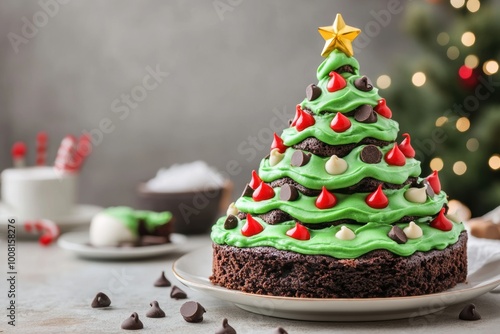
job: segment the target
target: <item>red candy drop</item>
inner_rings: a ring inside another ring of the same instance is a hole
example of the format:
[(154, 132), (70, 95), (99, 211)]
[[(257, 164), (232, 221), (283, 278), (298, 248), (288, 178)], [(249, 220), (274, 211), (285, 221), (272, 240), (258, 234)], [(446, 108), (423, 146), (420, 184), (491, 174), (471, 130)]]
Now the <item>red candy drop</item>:
[(390, 165), (397, 166), (404, 166), (406, 162), (406, 158), (404, 154), (402, 153), (397, 144), (394, 144), (393, 148), (386, 153), (384, 158), (386, 162)]
[(405, 138), (398, 146), (402, 153), (408, 158), (414, 158), (415, 156), (415, 151), (411, 145), (411, 139), (409, 134), (408, 133), (404, 133), (403, 135)]
[(447, 218), (446, 217), (444, 213), (446, 208), (442, 208), (439, 213), (438, 216), (435, 217), (430, 224), (431, 227), (444, 231), (450, 231), (453, 227), (453, 225), (451, 221)]
[(379, 185), (377, 189), (377, 190), (370, 194), (366, 196), (365, 202), (371, 207), (377, 209), (382, 209), (388, 206), (389, 202), (388, 198), (386, 196), (383, 192), (382, 189), (382, 185)]
[(291, 125), (292, 127), (295, 126), (297, 121), (300, 116), (302, 110), (300, 104), (297, 104), (296, 107), (296, 112), (293, 120), (292, 121)]
[(334, 71), (333, 71), (329, 73), (330, 79), (328, 82), (327, 86), (327, 90), (330, 92), (334, 92), (344, 88), (347, 85), (346, 81), (341, 75)]
[(242, 235), (249, 237), (257, 234), (263, 231), (264, 227), (249, 214), (247, 214), (245, 223), (241, 230)]
[(392, 116), (392, 112), (390, 108), (386, 105), (386, 100), (383, 98), (379, 100), (377, 106), (374, 107), (374, 110), (379, 114), (385, 117), (390, 119)]
[(315, 204), (319, 209), (327, 209), (331, 208), (335, 206), (337, 202), (337, 199), (332, 193), (328, 192), (325, 186), (323, 186), (320, 194), (317, 198)]
[(279, 149), (278, 150), (279, 153), (283, 153), (286, 151), (287, 147), (284, 143), (282, 139), (275, 133), (274, 134), (274, 138), (271, 146), (271, 150), (275, 149)]
[(300, 108), (299, 114), (300, 114), (295, 124), (296, 129), (300, 132), (309, 127), (315, 124), (315, 120), (313, 116), (307, 112), (306, 112), (301, 109)]
[(252, 176), (251, 180), (249, 184), (249, 185), (254, 191), (262, 182), (262, 181), (255, 170), (252, 171)]
[(351, 127), (351, 123), (349, 119), (341, 113), (339, 111), (334, 118), (332, 120), (330, 126), (335, 132), (343, 132), (350, 128)]
[(300, 240), (309, 240), (310, 238), (310, 234), (307, 228), (304, 226), (298, 223), (296, 223), (295, 227), (294, 227), (286, 232), (286, 235), (295, 239)]
[(434, 169), (433, 173), (426, 178), (435, 194), (439, 194), (441, 191), (441, 186), (440, 181), (438, 175), (438, 171)]
[(264, 182), (261, 182), (259, 186), (255, 190), (253, 193), (252, 197), (254, 201), (258, 201), (267, 200), (273, 198), (275, 195), (273, 188)]

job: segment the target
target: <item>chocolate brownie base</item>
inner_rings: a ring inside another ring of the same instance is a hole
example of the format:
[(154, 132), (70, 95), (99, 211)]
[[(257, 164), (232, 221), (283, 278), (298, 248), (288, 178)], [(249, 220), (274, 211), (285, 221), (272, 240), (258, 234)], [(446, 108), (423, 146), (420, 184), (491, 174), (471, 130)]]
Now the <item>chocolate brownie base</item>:
[(380, 140), (368, 137), (363, 139), (358, 143), (354, 144), (338, 145), (329, 145), (313, 137), (308, 137), (301, 142), (293, 146), (294, 149), (308, 151), (306, 152), (312, 153), (321, 157), (329, 157), (333, 155), (337, 155), (339, 157), (343, 157), (350, 153), (355, 147), (362, 145), (367, 145), (372, 144), (381, 147), (391, 144), (390, 142)]
[(412, 296), (442, 292), (466, 280), (467, 272), (467, 233), (463, 231), (457, 242), (441, 251), (418, 252), (408, 257), (401, 257), (385, 250), (375, 250), (356, 259), (337, 259), (327, 256), (304, 255), (292, 252), (282, 251), (269, 247), (241, 248), (225, 245), (213, 244), (213, 274), (210, 278), (211, 282), (226, 288), (255, 294), (310, 298), (364, 298)]

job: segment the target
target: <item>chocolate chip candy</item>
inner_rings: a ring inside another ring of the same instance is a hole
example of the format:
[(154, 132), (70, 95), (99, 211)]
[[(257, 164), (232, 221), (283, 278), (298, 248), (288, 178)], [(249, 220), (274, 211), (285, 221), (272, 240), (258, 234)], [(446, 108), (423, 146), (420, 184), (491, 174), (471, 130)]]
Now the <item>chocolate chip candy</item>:
[(293, 186), (289, 184), (284, 184), (280, 189), (280, 200), (285, 201), (293, 201), (297, 199), (299, 195), (297, 189)]
[(187, 294), (182, 290), (176, 286), (174, 285), (172, 288), (170, 295), (170, 297), (177, 300), (180, 299), (185, 299), (187, 298)]
[(124, 321), (123, 322), (121, 325), (121, 328), (127, 330), (134, 330), (143, 329), (143, 325), (141, 321), (140, 321), (137, 313), (135, 311), (131, 316)]
[(190, 301), (183, 304), (180, 309), (180, 312), (183, 317), (185, 321), (192, 323), (198, 323), (203, 321), (203, 315), (206, 311), (203, 306), (202, 306), (198, 303), (194, 301)]
[(372, 106), (368, 105), (364, 104), (366, 105), (362, 105), (355, 110), (354, 116), (355, 120), (362, 123), (375, 123), (377, 120), (377, 115)]
[(226, 229), (227, 230), (236, 228), (238, 224), (238, 219), (236, 216), (232, 215), (228, 215), (224, 223), (224, 229)]
[(407, 237), (403, 230), (399, 227), (395, 225), (395, 226), (392, 227), (388, 234), (388, 237), (393, 240), (399, 244), (403, 244), (407, 242)]
[(222, 327), (215, 332), (215, 334), (237, 334), (236, 330), (231, 326), (228, 324), (228, 320), (225, 318), (224, 318), (222, 323)]
[(165, 317), (165, 313), (160, 307), (157, 301), (152, 301), (150, 304), (151, 307), (146, 314), (147, 317), (152, 318), (161, 318)]
[(477, 314), (476, 308), (474, 304), (467, 304), (460, 313), (459, 315), (459, 319), (469, 321), (481, 320), (481, 317), (478, 312)]
[(306, 96), (309, 101), (312, 101), (317, 99), (321, 94), (322, 93), (321, 88), (318, 87), (314, 84), (310, 84), (306, 89)]
[(432, 187), (428, 181), (429, 180), (424, 179), (422, 183), (425, 187), (426, 185), (426, 192), (428, 197), (432, 199), (435, 195), (434, 191)]
[(288, 334), (288, 332), (284, 329), (281, 327), (276, 328), (273, 332), (273, 334)]
[(382, 153), (377, 146), (373, 145), (366, 145), (362, 150), (360, 154), (360, 157), (363, 162), (371, 164), (379, 163), (381, 161), (382, 157)]
[(94, 308), (101, 308), (110, 306), (111, 302), (111, 301), (107, 295), (101, 292), (100, 292), (98, 293), (97, 293), (91, 304), (91, 307)]
[(253, 193), (254, 190), (251, 188), (249, 184), (246, 184), (246, 185), (241, 196), (242, 197), (252, 197)]
[(354, 68), (350, 65), (342, 65), (334, 71), (340, 74), (345, 73), (345, 72), (353, 74), (355, 73)]
[(373, 87), (372, 83), (368, 77), (364, 76), (360, 78), (359, 78), (354, 81), (354, 86), (359, 90), (366, 92), (370, 91), (374, 88)]
[(307, 154), (302, 151), (299, 150), (294, 152), (291, 158), (291, 166), (298, 167), (304, 166), (305, 165), (309, 162), (311, 158), (311, 154)]
[(162, 271), (161, 276), (154, 282), (154, 286), (157, 287), (169, 287), (171, 286), (171, 282), (165, 277), (164, 271)]

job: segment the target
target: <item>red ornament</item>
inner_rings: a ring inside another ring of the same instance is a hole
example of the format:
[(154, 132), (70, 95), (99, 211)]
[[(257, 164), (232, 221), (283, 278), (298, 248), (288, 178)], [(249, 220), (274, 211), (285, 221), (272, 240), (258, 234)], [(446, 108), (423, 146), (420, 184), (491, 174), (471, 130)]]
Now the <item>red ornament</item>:
[(442, 208), (439, 213), (432, 221), (430, 224), (431, 227), (444, 231), (449, 231), (453, 228), (453, 224), (452, 223), (445, 215), (445, 208)]
[(398, 146), (401, 152), (408, 158), (414, 158), (415, 156), (415, 151), (411, 145), (411, 139), (409, 134), (408, 133), (404, 133), (403, 135), (405, 138)]
[(350, 128), (351, 127), (351, 123), (349, 119), (344, 115), (342, 113), (338, 112), (332, 120), (330, 126), (335, 132), (343, 132)]
[(388, 198), (386, 196), (383, 192), (382, 189), (382, 185), (379, 185), (377, 189), (377, 190), (372, 193), (371, 193), (365, 198), (365, 202), (371, 207), (377, 209), (382, 209), (388, 206), (389, 202)]
[(396, 143), (395, 143), (392, 149), (390, 150), (386, 153), (384, 158), (386, 162), (390, 165), (397, 166), (404, 166), (406, 162), (406, 160), (405, 156), (401, 151)]
[(284, 144), (282, 139), (275, 133), (274, 134), (274, 138), (271, 146), (271, 150), (276, 149), (278, 149), (279, 154), (280, 153), (284, 153), (288, 147), (285, 145)]
[(309, 240), (310, 238), (310, 234), (307, 228), (301, 224), (297, 223), (296, 223), (295, 227), (294, 227), (286, 232), (286, 235), (295, 239), (300, 240)]
[(264, 182), (261, 182), (259, 186), (255, 190), (253, 193), (252, 197), (254, 201), (258, 201), (267, 200), (272, 198), (276, 195), (272, 187)]
[(249, 184), (249, 185), (253, 190), (257, 189), (262, 182), (262, 181), (255, 170), (253, 170), (252, 173), (252, 178)]
[(335, 206), (337, 202), (337, 199), (334, 194), (330, 193), (326, 188), (324, 185), (320, 194), (317, 198), (315, 204), (319, 209), (327, 209), (331, 208)]
[(438, 175), (438, 171), (434, 169), (433, 173), (426, 178), (435, 194), (439, 194), (441, 191), (441, 186), (440, 181)]
[(296, 112), (293, 120), (292, 121), (291, 126), (293, 127), (295, 126), (297, 121), (300, 116), (302, 109), (299, 103), (298, 105), (297, 103), (296, 108)]
[(257, 221), (249, 214), (247, 214), (245, 223), (241, 230), (242, 235), (247, 236), (245, 237), (250, 237), (259, 233), (263, 231), (264, 229), (262, 225)]
[(301, 108), (299, 112), (300, 115), (295, 124), (296, 129), (300, 132), (301, 131), (315, 124), (315, 120), (313, 116), (307, 112), (303, 111)]
[(386, 105), (386, 100), (383, 98), (379, 100), (377, 106), (374, 107), (374, 110), (379, 114), (387, 118), (392, 118), (392, 112), (390, 108)]
[(333, 71), (329, 73), (330, 79), (327, 84), (327, 90), (330, 92), (334, 92), (342, 89), (346, 87), (347, 84), (346, 81), (341, 75), (334, 71)]

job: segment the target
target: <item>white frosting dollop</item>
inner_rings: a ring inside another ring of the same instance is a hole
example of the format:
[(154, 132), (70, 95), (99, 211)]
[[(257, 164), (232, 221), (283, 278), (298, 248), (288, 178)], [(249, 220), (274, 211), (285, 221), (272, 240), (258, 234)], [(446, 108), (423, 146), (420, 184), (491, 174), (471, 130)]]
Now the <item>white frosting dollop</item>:
[(405, 199), (411, 202), (416, 203), (425, 203), (427, 199), (426, 188), (428, 186), (425, 186), (421, 188), (409, 188), (404, 194)]
[(238, 212), (238, 209), (236, 207), (234, 202), (230, 203), (226, 212), (226, 215), (232, 215), (237, 216)]
[(340, 239), (341, 240), (351, 240), (355, 238), (355, 233), (350, 229), (345, 226), (342, 226), (340, 230), (335, 234), (336, 238)]
[(106, 246), (113, 247), (119, 246), (120, 243), (129, 242), (135, 242), (138, 240), (138, 236), (132, 233), (122, 221), (108, 214), (101, 212), (94, 217), (91, 222), (89, 234), (90, 234), (90, 242), (93, 246), (102, 247)]
[(403, 231), (407, 237), (407, 238), (412, 239), (416, 239), (422, 237), (423, 233), (422, 229), (414, 222), (412, 222), (414, 221), (410, 222), (408, 226), (403, 229)]
[(343, 159), (335, 155), (334, 155), (330, 157), (330, 159), (326, 162), (325, 167), (325, 169), (329, 174), (334, 175), (342, 174), (343, 173), (347, 170), (348, 166), (347, 162)]
[(269, 163), (271, 167), (276, 165), (283, 159), (284, 155), (284, 154), (279, 152), (279, 149), (275, 148), (271, 150), (269, 159)]

